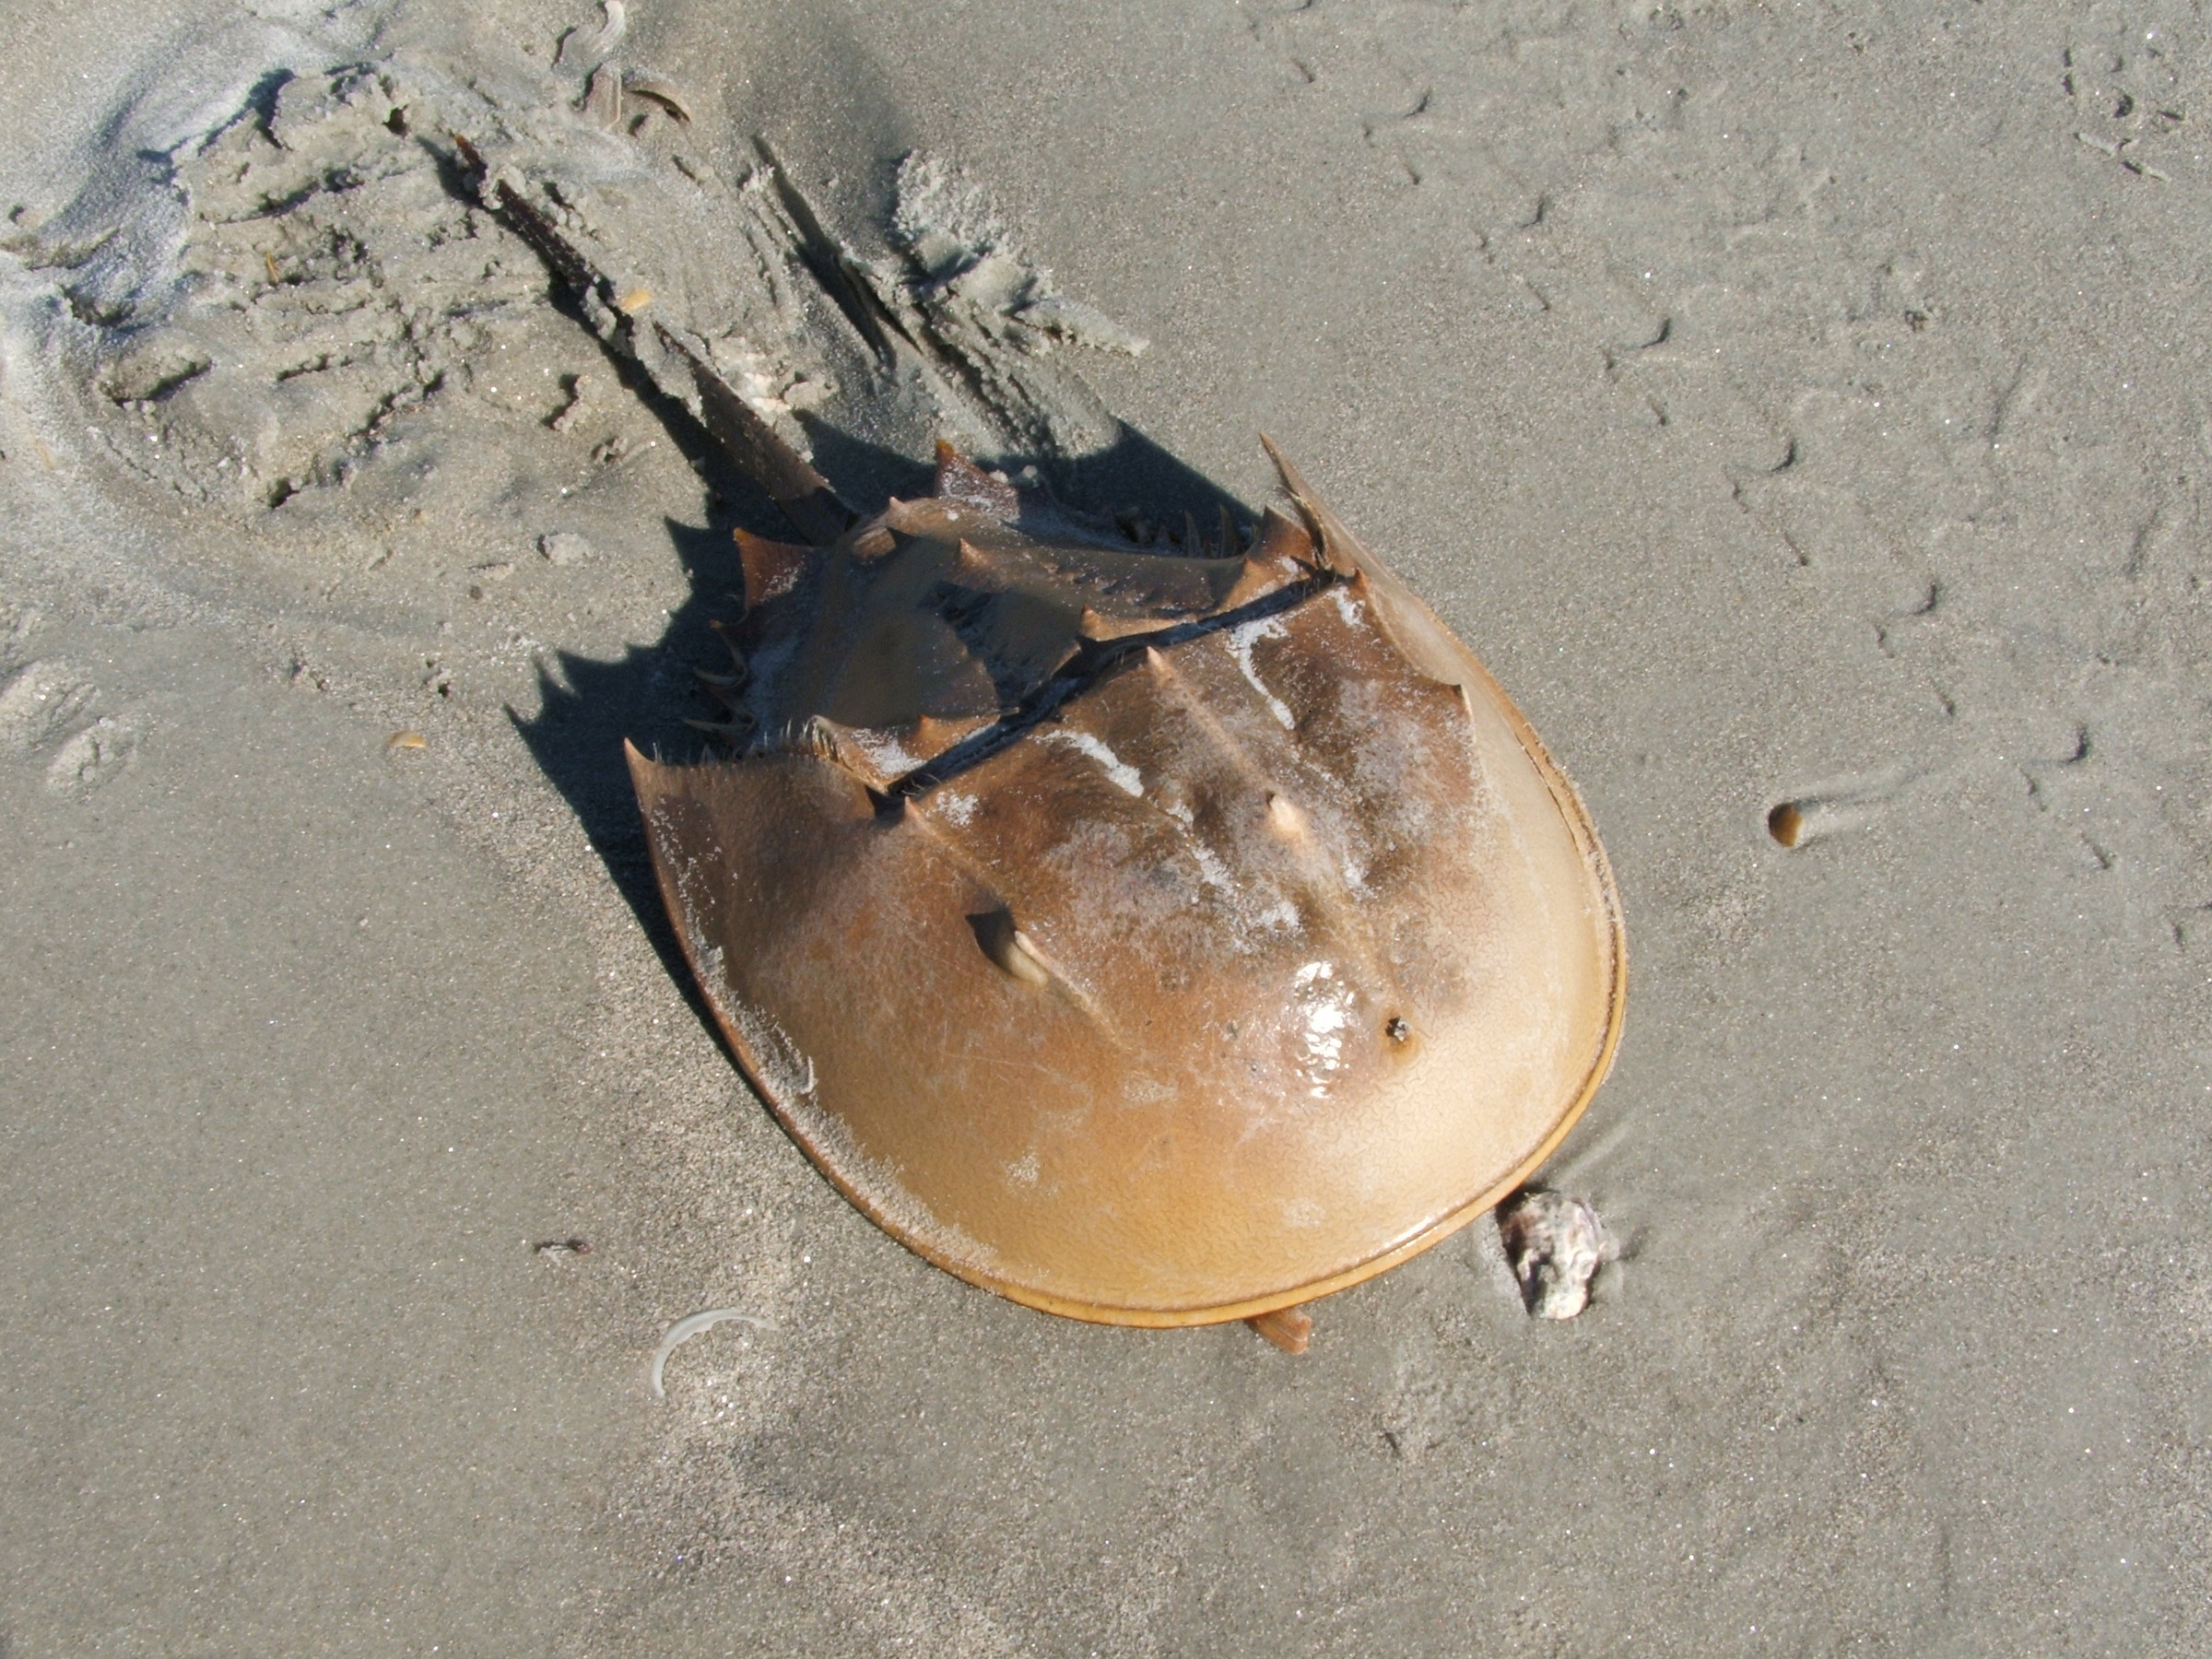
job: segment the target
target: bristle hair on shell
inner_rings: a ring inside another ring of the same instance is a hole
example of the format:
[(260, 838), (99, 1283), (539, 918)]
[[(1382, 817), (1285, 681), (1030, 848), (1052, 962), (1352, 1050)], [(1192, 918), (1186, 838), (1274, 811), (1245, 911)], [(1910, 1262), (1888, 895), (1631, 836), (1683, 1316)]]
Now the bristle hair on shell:
[(787, 724), (765, 738), (759, 746), (763, 752), (773, 754), (795, 753), (832, 761), (842, 759), (842, 748), (835, 725), (819, 716), (810, 716), (804, 720)]

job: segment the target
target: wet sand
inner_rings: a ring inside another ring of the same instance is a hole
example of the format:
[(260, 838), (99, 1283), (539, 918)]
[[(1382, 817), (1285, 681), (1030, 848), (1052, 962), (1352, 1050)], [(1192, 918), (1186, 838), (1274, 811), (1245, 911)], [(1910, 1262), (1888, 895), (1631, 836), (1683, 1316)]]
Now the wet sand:
[[(984, 189), (1062, 290), (1150, 340), (1142, 357), (1082, 353), (1080, 375), (1156, 452), (1257, 507), (1265, 429), (1488, 662), (1583, 791), (1622, 882), (1632, 959), (1629, 1030), (1611, 1079), (1544, 1178), (1595, 1205), (1627, 1248), (1577, 1320), (1528, 1319), (1481, 1228), (1317, 1308), (1313, 1351), (1293, 1361), (1239, 1327), (1139, 1334), (1047, 1319), (935, 1273), (853, 1212), (775, 1127), (704, 1025), (646, 883), (618, 740), (675, 740), (733, 572), (729, 526), (774, 527), (555, 310), (532, 265), (406, 267), (431, 300), (363, 296), (336, 244), (260, 240), (262, 219), (148, 218), (145, 204), (270, 81), (369, 61), (520, 96), (594, 7), (501, 3), (457, 23), (406, 9), (16, 12), (0, 206), (24, 206), (0, 267), (0, 1643), (6, 1653), (2192, 1653), (2211, 1640), (2212, 1248), (2206, 1244), (2207, 832), (2205, 35), (2181, 8), (2012, 18), (1932, 5), (1852, 19), (1786, 10), (982, 6), (777, 9), (671, 0), (632, 7), (623, 53), (685, 88), (693, 120), (641, 135), (728, 182), (762, 130), (838, 223), (880, 240), (902, 153), (941, 156)], [(125, 346), (181, 339), (162, 283), (265, 252), (280, 264), (182, 391)], [(917, 434), (894, 424), (819, 453), (856, 497), (920, 477)], [(338, 291), (382, 334), (347, 363), (301, 357)], [(677, 1349), (656, 1400), (646, 1370), (669, 1323), (722, 1305), (747, 1312)], [(253, 491), (207, 457), (268, 407)], [(459, 211), (411, 172), (339, 199)], [(589, 417), (553, 428), (579, 373), (594, 384)], [(677, 271), (710, 303), (717, 265)]]

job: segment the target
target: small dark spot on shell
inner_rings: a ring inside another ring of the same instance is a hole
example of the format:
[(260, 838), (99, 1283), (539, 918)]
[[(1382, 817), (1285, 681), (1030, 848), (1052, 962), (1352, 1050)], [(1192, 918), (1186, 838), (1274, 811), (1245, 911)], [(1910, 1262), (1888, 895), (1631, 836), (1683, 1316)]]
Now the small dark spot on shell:
[(1403, 1017), (1393, 1016), (1384, 1023), (1384, 1033), (1394, 1043), (1402, 1043), (1408, 1041), (1412, 1034), (1410, 1025)]

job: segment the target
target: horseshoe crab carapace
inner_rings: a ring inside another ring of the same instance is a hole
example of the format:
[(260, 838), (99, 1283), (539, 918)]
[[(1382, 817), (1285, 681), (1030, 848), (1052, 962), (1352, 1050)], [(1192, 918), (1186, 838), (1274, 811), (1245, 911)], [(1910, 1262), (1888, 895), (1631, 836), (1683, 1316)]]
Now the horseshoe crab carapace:
[(1561, 1139), (1602, 1080), (1621, 1029), (1625, 961), (1619, 906), (1603, 853), (1576, 795), (1497, 682), (1277, 455), (1295, 515), (1269, 510), (1256, 535), (1146, 549), (1085, 525), (942, 448), (934, 496), (890, 507), (818, 548), (739, 537), (749, 609), (721, 684), (734, 758), (681, 766), (629, 756), (662, 892), (702, 988), (755, 1086), (833, 1182), (890, 1233), (959, 1277), (1041, 1310), (1111, 1324), (1176, 1325), (1248, 1318), (1284, 1347), (1303, 1346), (1297, 1305), (1378, 1273), (1446, 1237), (1520, 1183)]

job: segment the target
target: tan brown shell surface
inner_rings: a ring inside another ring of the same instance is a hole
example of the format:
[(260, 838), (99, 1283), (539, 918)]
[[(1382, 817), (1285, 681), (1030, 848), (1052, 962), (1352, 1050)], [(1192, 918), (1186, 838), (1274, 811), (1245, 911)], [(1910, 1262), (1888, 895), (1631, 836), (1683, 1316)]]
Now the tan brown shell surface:
[(1603, 1077), (1621, 1026), (1625, 964), (1618, 900), (1582, 806), (1512, 703), (1467, 650), (1284, 468), (1303, 522), (1271, 513), (1251, 554), (1226, 538), (1218, 557), (1141, 551), (1030, 513), (1011, 491), (948, 457), (934, 500), (898, 504), (821, 551), (747, 545), (752, 716), (771, 737), (735, 759), (674, 767), (630, 756), (660, 884), (701, 985), (753, 1082), (824, 1171), (865, 1212), (923, 1255), (971, 1282), (1060, 1314), (1144, 1325), (1243, 1318), (1352, 1284), (1433, 1243), (1514, 1187), (1565, 1134)]

